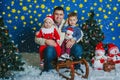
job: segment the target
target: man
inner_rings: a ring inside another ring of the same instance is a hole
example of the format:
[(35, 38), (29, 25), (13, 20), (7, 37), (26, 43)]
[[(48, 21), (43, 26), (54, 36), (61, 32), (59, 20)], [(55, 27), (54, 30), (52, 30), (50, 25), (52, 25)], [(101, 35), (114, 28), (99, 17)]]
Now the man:
[[(53, 69), (53, 67), (51, 63), (55, 58), (56, 60), (56, 52), (53, 46), (56, 45), (54, 40), (46, 40), (42, 38), (36, 38), (35, 36), (35, 42), (40, 45), (46, 44), (49, 45), (44, 51), (44, 57), (43, 55), (44, 59), (44, 70), (46, 71), (50, 71), (48, 70)], [(55, 25), (56, 23), (56, 28), (58, 31), (60, 35), (60, 43), (61, 45), (64, 39), (65, 33), (61, 32), (61, 30), (65, 23), (64, 16), (64, 9), (61, 7), (59, 6), (55, 8), (53, 12), (54, 19)], [(74, 45), (75, 41), (69, 41), (66, 46), (66, 47), (70, 48), (71, 46), (71, 53), (70, 51), (71, 54), (70, 55), (74, 56), (77, 60), (82, 54), (82, 47), (80, 45), (76, 44), (75, 43)]]

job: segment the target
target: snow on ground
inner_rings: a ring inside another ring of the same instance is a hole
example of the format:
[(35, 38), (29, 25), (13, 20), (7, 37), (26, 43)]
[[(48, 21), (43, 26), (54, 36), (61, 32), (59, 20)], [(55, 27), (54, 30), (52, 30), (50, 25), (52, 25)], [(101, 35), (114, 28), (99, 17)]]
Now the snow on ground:
[[(39, 67), (35, 67), (27, 65), (24, 65), (25, 71), (15, 72), (13, 73), (15, 73), (14, 78), (8, 80), (65, 80), (65, 79), (58, 75), (58, 73), (54, 70), (49, 71), (51, 72), (43, 72), (41, 76), (40, 73), (41, 71)], [(90, 71), (88, 79), (83, 79), (80, 77), (76, 75), (75, 74), (75, 79), (73, 80), (120, 80), (120, 75), (119, 77), (120, 73), (120, 64), (118, 65), (116, 65), (116, 69), (110, 72), (105, 72), (101, 70), (97, 71), (99, 70), (93, 70), (90, 66)]]
[[(39, 67), (39, 55), (37, 54), (27, 54), (23, 53), (23, 56), (25, 60), (26, 64), (24, 66), (25, 70), (23, 71), (18, 72), (14, 72), (14, 74), (12, 78), (8, 80), (66, 80), (60, 76), (59, 75), (56, 71), (57, 70), (52, 70), (49, 72), (43, 72), (41, 76), (40, 74), (41, 70)], [(94, 70), (90, 67), (89, 66), (90, 71), (89, 69), (89, 74), (88, 79), (84, 79), (77, 75), (76, 74), (74, 80), (120, 80), (120, 75), (119, 77), (120, 73), (120, 64), (118, 64), (117, 66), (116, 64), (116, 69), (110, 72), (105, 72), (102, 70)], [(6, 80), (4, 79), (0, 79), (1, 80)]]

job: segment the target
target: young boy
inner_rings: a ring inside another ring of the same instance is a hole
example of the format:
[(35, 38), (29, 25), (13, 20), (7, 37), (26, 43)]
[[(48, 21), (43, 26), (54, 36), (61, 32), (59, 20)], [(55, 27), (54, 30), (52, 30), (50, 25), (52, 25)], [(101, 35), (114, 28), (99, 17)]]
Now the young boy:
[[(69, 47), (66, 45), (68, 41), (70, 40), (70, 41), (75, 41), (75, 43), (80, 39), (81, 36), (82, 36), (81, 31), (79, 27), (76, 27), (76, 23), (77, 23), (78, 19), (77, 19), (77, 13), (75, 13), (73, 12), (68, 15), (68, 22), (67, 22), (68, 26), (65, 26), (62, 28), (62, 32), (65, 32), (65, 38), (61, 46), (61, 54), (62, 54), (60, 58), (58, 58), (58, 60), (65, 60), (65, 59), (69, 59), (69, 55), (70, 55), (70, 50), (72, 46), (70, 46)], [(69, 48), (70, 47), (70, 48)]]
[[(36, 37), (40, 38), (44, 38), (46, 40), (53, 40), (57, 43), (53, 44), (53, 45), (57, 53), (57, 57), (59, 57), (61, 53), (61, 49), (59, 45), (60, 36), (59, 35), (54, 25), (53, 16), (48, 16), (44, 19), (44, 23), (42, 27), (39, 32), (36, 33)], [(43, 66), (43, 60), (44, 58), (43, 59), (44, 55), (43, 52), (44, 54), (44, 49), (48, 46), (46, 45), (40, 45), (39, 51), (40, 55), (40, 66)]]

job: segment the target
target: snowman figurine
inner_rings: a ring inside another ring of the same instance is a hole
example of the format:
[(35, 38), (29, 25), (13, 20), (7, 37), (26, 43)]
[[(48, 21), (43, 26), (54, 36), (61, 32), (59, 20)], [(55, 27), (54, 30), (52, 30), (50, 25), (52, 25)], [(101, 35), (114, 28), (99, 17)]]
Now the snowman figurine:
[(116, 63), (114, 64), (120, 63), (120, 53), (118, 47), (112, 43), (109, 43), (108, 46), (108, 55), (107, 56), (108, 60), (112, 60)]
[(69, 40), (73, 38), (73, 28), (68, 28), (65, 35), (65, 39)]
[(96, 46), (95, 51), (95, 55), (92, 59), (92, 63), (93, 69), (98, 70), (103, 70), (103, 65), (106, 61), (107, 56), (106, 58), (105, 54), (105, 50), (104, 50), (102, 42), (99, 42)]

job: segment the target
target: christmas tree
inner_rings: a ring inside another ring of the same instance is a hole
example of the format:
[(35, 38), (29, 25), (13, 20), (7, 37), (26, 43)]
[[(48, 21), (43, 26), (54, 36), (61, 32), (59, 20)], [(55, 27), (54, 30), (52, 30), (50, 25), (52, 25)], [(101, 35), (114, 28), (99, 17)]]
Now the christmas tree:
[(24, 70), (22, 66), (24, 63), (22, 60), (22, 58), (21, 54), (18, 53), (18, 49), (17, 48), (14, 44), (14, 43), (10, 38), (9, 33), (8, 35), (8, 31), (4, 26), (3, 18), (0, 16), (0, 78), (9, 78), (11, 75), (13, 70), (14, 72), (14, 70), (17, 71)]
[(95, 55), (95, 47), (98, 42), (99, 44), (99, 42), (104, 40), (104, 34), (101, 30), (99, 25), (98, 25), (96, 20), (94, 20), (94, 15), (95, 17), (94, 11), (90, 11), (89, 15), (90, 13), (90, 15), (89, 19), (85, 21), (85, 22), (82, 26), (82, 30), (84, 34), (83, 38), (80, 42), (81, 46), (82, 44), (83, 50), (83, 58), (84, 58), (88, 61), (90, 62), (91, 58)]

